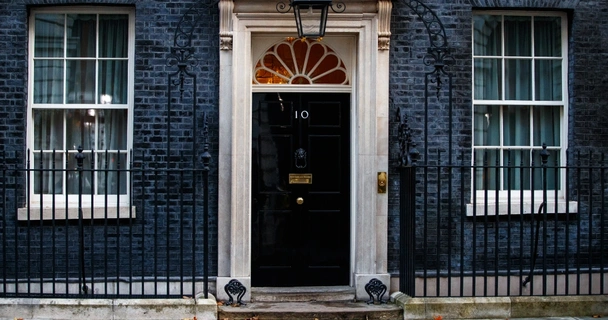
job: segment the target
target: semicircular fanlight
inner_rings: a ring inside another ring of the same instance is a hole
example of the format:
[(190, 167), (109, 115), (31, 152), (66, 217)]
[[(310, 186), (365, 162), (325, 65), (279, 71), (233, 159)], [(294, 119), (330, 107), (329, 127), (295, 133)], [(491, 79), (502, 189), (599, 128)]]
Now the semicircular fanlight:
[(287, 39), (276, 44), (269, 48), (255, 66), (253, 84), (261, 85), (268, 84), (288, 84), (301, 85), (320, 84), (349, 85), (349, 81), (346, 68), (340, 57), (330, 48), (318, 41)]

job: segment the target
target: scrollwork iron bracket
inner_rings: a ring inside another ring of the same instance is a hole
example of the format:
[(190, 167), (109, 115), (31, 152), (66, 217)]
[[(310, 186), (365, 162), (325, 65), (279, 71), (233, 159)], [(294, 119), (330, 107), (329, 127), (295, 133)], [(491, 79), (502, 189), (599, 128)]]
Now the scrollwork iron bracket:
[(387, 286), (384, 284), (378, 278), (372, 278), (365, 286), (365, 290), (370, 297), (370, 300), (366, 304), (374, 304), (376, 301), (381, 304), (386, 303), (383, 299), (383, 295), (387, 292)]
[(437, 97), (439, 97), (443, 82), (441, 77), (448, 75), (446, 67), (455, 63), (455, 59), (451, 54), (444, 25), (434, 11), (422, 2), (417, 0), (403, 0), (402, 2), (412, 10), (422, 21), (426, 29), (429, 36), (430, 45), (423, 59), (425, 65), (434, 67), (434, 70), (428, 74), (435, 79), (430, 80), (436, 84), (436, 91)]
[[(277, 12), (282, 13), (286, 13), (290, 11), (291, 11), (292, 7), (293, 7), (291, 1), (287, 4), (286, 3), (281, 1), (277, 3), (276, 8)], [(331, 8), (334, 13), (341, 13), (345, 11), (346, 9), (346, 5), (341, 1), (334, 3), (330, 3), (328, 7)]]
[(236, 297), (236, 305), (240, 306), (241, 305), (246, 305), (243, 301), (242, 303), (242, 298), (245, 294), (247, 290), (245, 286), (239, 281), (235, 279), (231, 279), (224, 287), (224, 289), (228, 296), (229, 296), (228, 305), (232, 306), (235, 302), (234, 301), (233, 295), (237, 296)]
[(205, 5), (203, 1), (199, 1), (189, 8), (187, 12), (181, 17), (174, 34), (174, 42), (167, 59), (166, 65), (169, 67), (177, 67), (177, 70), (171, 75), (175, 77), (169, 85), (179, 86), (180, 97), (183, 97), (184, 87), (186, 81), (186, 77), (193, 77), (191, 70), (199, 64), (194, 55), (195, 51), (192, 41), (195, 31), (200, 23), (203, 19), (203, 14), (208, 12), (210, 8), (217, 5), (220, 0), (217, 0)]

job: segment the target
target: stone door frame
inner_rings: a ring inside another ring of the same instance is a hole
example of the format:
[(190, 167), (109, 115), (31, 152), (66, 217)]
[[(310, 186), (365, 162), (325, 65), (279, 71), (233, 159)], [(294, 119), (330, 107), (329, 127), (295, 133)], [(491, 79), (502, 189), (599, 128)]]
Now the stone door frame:
[[(377, 178), (379, 172), (388, 172), (389, 98), (389, 56), (388, 45), (391, 5), (391, 0), (356, 0), (347, 2), (347, 10), (343, 13), (330, 15), (327, 25), (327, 37), (322, 41), (330, 41), (332, 36), (354, 36), (352, 83), (351, 92), (351, 159), (353, 163), (351, 175), (351, 286), (355, 287), (357, 298), (363, 300), (368, 298), (363, 286), (376, 277), (389, 287), (390, 277), (387, 271), (387, 221), (388, 201), (387, 194), (377, 193)], [(216, 286), (217, 298), (223, 300), (229, 298), (222, 288), (233, 278), (239, 281), (248, 289), (243, 301), (251, 300), (251, 100), (253, 90), (252, 75), (254, 59), (252, 55), (252, 40), (256, 35), (281, 34), (295, 34), (294, 14), (281, 14), (276, 12), (276, 0), (220, 0), (220, 49), (219, 152), (218, 169), (219, 182), (218, 193), (218, 274)], [(303, 90), (323, 90), (315, 87)]]

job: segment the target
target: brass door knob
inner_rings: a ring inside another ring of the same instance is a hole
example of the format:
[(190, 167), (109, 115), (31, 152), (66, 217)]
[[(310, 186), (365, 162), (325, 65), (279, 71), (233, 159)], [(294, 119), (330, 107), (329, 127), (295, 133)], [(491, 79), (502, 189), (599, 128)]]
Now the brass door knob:
[(302, 197), (298, 197), (296, 201), (296, 202), (298, 205), (302, 205), (304, 203), (304, 199)]

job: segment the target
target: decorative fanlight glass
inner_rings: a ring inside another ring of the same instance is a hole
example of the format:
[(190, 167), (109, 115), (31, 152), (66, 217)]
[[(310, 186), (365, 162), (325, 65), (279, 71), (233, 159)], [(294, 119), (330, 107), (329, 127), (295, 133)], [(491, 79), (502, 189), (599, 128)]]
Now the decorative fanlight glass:
[(284, 84), (299, 85), (308, 85), (325, 84), (349, 86), (349, 74), (345, 64), (336, 52), (321, 42), (310, 40), (297, 40), (292, 38), (281, 41), (269, 48), (259, 59), (254, 68), (253, 84), (258, 85)]

